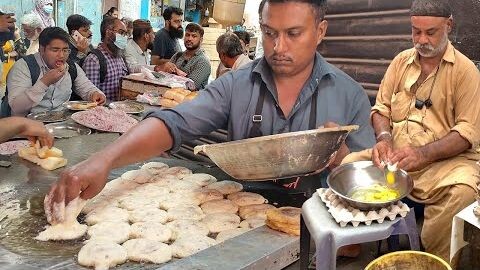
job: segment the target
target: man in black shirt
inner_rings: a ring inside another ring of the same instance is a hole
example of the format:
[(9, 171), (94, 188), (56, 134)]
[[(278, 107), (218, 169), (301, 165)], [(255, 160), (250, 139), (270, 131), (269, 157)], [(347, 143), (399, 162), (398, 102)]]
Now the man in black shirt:
[(181, 51), (180, 45), (178, 39), (181, 39), (183, 36), (183, 30), (182, 26), (183, 18), (183, 13), (182, 9), (175, 7), (169, 7), (163, 11), (163, 15), (165, 22), (165, 27), (161, 29), (156, 33), (153, 45), (151, 64), (156, 65), (161, 65), (169, 61), (172, 56), (177, 52)]

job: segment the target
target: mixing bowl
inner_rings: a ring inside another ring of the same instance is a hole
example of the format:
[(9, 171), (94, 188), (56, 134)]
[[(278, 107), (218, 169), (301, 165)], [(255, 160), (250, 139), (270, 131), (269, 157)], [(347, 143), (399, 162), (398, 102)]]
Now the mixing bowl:
[(352, 199), (350, 196), (352, 191), (360, 187), (367, 187), (376, 184), (383, 185), (387, 185), (383, 171), (373, 165), (372, 161), (359, 161), (351, 163), (344, 164), (334, 169), (327, 178), (327, 184), (336, 194), (353, 207), (363, 210), (371, 210), (380, 209), (388, 206), (407, 196), (413, 190), (413, 181), (409, 175), (404, 170), (397, 170), (395, 173), (395, 183), (387, 186), (399, 192), (399, 197), (391, 201), (379, 202), (364, 202)]

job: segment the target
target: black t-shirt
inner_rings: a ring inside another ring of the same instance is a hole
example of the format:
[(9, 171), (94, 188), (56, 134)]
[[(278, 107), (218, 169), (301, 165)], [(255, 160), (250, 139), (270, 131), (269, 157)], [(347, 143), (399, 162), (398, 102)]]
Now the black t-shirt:
[(170, 59), (173, 55), (181, 50), (180, 45), (178, 41), (178, 39), (174, 38), (171, 37), (168, 31), (164, 28), (162, 28), (156, 33), (153, 45), (152, 55), (154, 55), (158, 56), (162, 59)]

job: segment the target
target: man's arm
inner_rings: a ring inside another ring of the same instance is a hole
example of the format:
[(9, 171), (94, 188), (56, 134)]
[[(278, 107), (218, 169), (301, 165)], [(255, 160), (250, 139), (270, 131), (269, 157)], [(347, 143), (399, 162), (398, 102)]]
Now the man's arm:
[(89, 55), (88, 55), (85, 60), (82, 67), (86, 76), (90, 82), (98, 88), (100, 84), (100, 66), (99, 59), (93, 53)]
[(393, 157), (393, 162), (399, 162), (399, 167), (409, 171), (413, 171), (421, 169), (431, 163), (436, 161), (453, 157), (471, 148), (476, 149), (480, 141), (480, 108), (477, 104), (480, 97), (480, 75), (473, 64), (468, 68), (466, 68), (462, 74), (455, 76), (456, 82), (453, 95), (455, 101), (454, 108), (455, 126), (453, 126), (448, 134), (439, 140), (417, 148), (407, 147), (396, 150)]
[(60, 180), (52, 186), (48, 195), (52, 200), (52, 204), (45, 204), (45, 211), (52, 211), (54, 202), (63, 202), (67, 203), (79, 195), (85, 199), (89, 199), (99, 193), (104, 186), (109, 173), (111, 169), (147, 159), (158, 155), (165, 151), (179, 149), (182, 141), (195, 139), (223, 126), (227, 123), (230, 111), (232, 80), (231, 76), (225, 76), (210, 85), (208, 89), (201, 92), (198, 97), (191, 101), (180, 104), (175, 109), (160, 110), (150, 113), (147, 118), (100, 152), (93, 155), (85, 161), (65, 170), (62, 174)]
[(7, 118), (0, 119), (0, 125), (3, 129), (0, 129), (0, 143), (6, 141), (15, 136), (20, 135), (27, 136), (30, 141), (34, 142), (38, 139), (42, 146), (52, 147), (53, 143), (53, 137), (48, 131), (43, 124), (43, 123), (21, 117), (9, 117)]
[(14, 64), (7, 77), (8, 101), (12, 111), (12, 115), (25, 116), (30, 112), (31, 108), (37, 105), (43, 98), (48, 88), (41, 80), (37, 80), (34, 86), (31, 85), (31, 76), (27, 65), (24, 60), (20, 60)]
[(85, 73), (82, 68), (81, 68), (76, 64), (75, 63), (77, 71), (77, 76), (75, 80), (76, 81), (71, 83), (75, 85), (74, 89), (76, 93), (82, 98), (82, 100), (90, 101), (94, 101), (91, 97), (95, 94), (93, 93), (98, 93), (99, 95), (103, 96), (103, 102), (106, 99), (104, 94), (86, 77)]
[[(141, 72), (141, 68), (144, 67), (148, 69), (153, 71), (155, 66), (153, 65), (145, 65), (138, 62), (136, 57), (135, 56), (135, 52), (136, 54), (135, 48), (129, 44), (126, 49), (125, 52), (125, 61), (127, 64), (128, 69), (130, 73), (139, 73)], [(132, 41), (130, 42), (134, 42), (136, 41)]]
[(160, 58), (160, 56), (156, 55), (152, 55), (151, 58), (151, 64), (154, 65), (162, 65), (169, 62), (171, 60), (169, 59)]

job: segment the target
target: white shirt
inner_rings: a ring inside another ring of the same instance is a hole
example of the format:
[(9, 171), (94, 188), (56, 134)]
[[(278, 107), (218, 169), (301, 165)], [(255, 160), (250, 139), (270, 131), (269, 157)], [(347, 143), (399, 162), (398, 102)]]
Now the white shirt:
[(133, 39), (129, 39), (125, 51), (125, 59), (129, 69), (130, 73), (137, 73), (141, 72), (141, 68), (144, 67), (154, 71), (154, 65), (150, 65), (150, 51), (148, 50), (144, 52), (139, 46)]
[(248, 55), (242, 54), (240, 55), (239, 55), (231, 69), (233, 70), (237, 70), (238, 69), (242, 66), (251, 62), (253, 61), (247, 56)]
[(40, 68), (40, 73), (37, 82), (32, 86), (31, 75), (27, 63), (22, 59), (16, 62), (10, 71), (7, 82), (8, 92), (8, 101), (12, 110), (12, 115), (17, 116), (24, 116), (31, 112), (41, 112), (63, 110), (63, 103), (69, 100), (72, 92), (72, 83), (74, 84), (76, 93), (84, 100), (90, 100), (93, 93), (96, 92), (102, 93), (86, 76), (83, 70), (76, 63), (77, 77), (73, 83), (68, 70), (59, 81), (47, 87), (41, 80), (45, 73), (50, 70), (42, 58), (39, 53), (35, 53), (35, 58)]
[(29, 55), (37, 53), (39, 50), (39, 40), (37, 39), (35, 40), (30, 40), (30, 45), (26, 52), (26, 55)]

